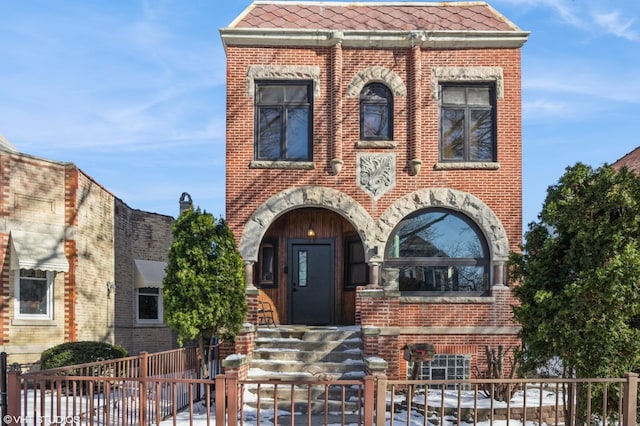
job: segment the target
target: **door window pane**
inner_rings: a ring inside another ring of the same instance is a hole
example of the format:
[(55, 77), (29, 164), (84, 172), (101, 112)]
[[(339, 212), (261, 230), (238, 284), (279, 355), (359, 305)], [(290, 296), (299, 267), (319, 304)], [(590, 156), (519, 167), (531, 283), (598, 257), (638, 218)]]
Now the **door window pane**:
[(307, 259), (308, 261), (308, 252), (305, 250), (300, 250), (298, 253), (298, 286), (302, 287), (306, 287), (308, 284), (307, 278), (308, 276)]

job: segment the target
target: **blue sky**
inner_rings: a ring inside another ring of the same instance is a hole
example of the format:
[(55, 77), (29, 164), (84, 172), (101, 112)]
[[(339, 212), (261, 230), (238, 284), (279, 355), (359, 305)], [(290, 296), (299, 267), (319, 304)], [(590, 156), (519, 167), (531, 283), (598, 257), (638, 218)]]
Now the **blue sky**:
[[(82, 0), (0, 0), (0, 133), (22, 152), (40, 157), (74, 163), (133, 208), (177, 216), (179, 195), (184, 191), (191, 193), (195, 204), (219, 217), (224, 214), (225, 60), (218, 29), (227, 25), (250, 4), (250, 0)], [(522, 50), (523, 90), (524, 224), (536, 219), (549, 186), (555, 184), (568, 166), (581, 162), (595, 166), (613, 162), (640, 145), (637, 128), (640, 123), (640, 0), (496, 0), (488, 2), (531, 36)]]

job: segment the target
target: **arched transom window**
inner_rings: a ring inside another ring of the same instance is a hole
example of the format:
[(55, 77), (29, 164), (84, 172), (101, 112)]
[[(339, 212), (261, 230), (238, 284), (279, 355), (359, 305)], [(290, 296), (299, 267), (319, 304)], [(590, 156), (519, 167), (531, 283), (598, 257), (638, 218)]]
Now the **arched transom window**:
[(487, 243), (477, 226), (467, 217), (461, 213), (445, 209), (427, 209), (415, 213), (402, 220), (391, 235), (387, 245), (385, 256), (385, 267), (399, 269), (399, 289), (403, 292), (414, 292), (424, 295), (441, 295), (445, 294), (458, 295), (483, 295), (489, 290), (489, 259)]

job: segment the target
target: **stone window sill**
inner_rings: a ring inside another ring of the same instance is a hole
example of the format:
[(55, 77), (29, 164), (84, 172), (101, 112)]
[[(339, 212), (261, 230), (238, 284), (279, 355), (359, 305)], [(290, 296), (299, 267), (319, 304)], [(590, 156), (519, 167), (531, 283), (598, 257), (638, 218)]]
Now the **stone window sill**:
[(55, 326), (57, 325), (54, 320), (42, 319), (15, 319), (11, 321), (11, 325), (16, 326)]
[(303, 170), (311, 170), (315, 169), (315, 163), (306, 161), (261, 161), (255, 160), (251, 162), (249, 167), (252, 169), (280, 169)]
[(162, 322), (138, 322), (140, 321), (136, 322), (134, 326), (138, 328), (164, 328), (168, 327)]
[(469, 169), (486, 170), (496, 170), (500, 168), (500, 162), (439, 162), (434, 165), (434, 170), (465, 170)]
[(479, 296), (400, 296), (400, 303), (421, 303), (425, 304), (430, 303), (453, 304), (490, 304), (495, 303), (495, 299), (493, 297)]
[(373, 148), (380, 148), (391, 149), (396, 148), (396, 144), (394, 141), (384, 140), (361, 140), (356, 143), (356, 148), (362, 149)]

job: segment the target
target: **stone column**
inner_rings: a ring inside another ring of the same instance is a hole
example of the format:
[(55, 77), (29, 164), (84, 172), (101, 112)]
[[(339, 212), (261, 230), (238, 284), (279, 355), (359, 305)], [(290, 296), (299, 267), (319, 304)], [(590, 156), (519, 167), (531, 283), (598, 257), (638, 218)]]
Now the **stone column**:
[(399, 290), (399, 268), (384, 268), (382, 272), (383, 282), (383, 286), (385, 290)]
[(505, 286), (505, 261), (493, 261), (493, 282), (492, 286)]
[(369, 283), (368, 287), (378, 287), (380, 286), (379, 281), (379, 276), (380, 264), (377, 262), (370, 262), (369, 265)]
[(258, 324), (258, 300), (259, 292), (258, 288), (254, 286), (253, 279), (253, 270), (255, 262), (253, 261), (245, 261), (245, 273), (247, 285), (245, 295), (246, 293), (247, 311), (247, 317), (246, 321), (251, 324)]
[(253, 271), (255, 263), (254, 261), (246, 260), (244, 261), (245, 271), (245, 276), (247, 285), (247, 289), (253, 288), (254, 289), (256, 288), (253, 281), (254, 275)]
[(332, 153), (331, 166), (334, 175), (338, 175), (340, 172), (344, 163), (342, 157), (342, 142), (343, 130), (342, 125), (343, 119), (342, 102), (343, 98), (342, 93), (342, 68), (343, 64), (342, 53), (342, 42), (343, 34), (337, 31), (333, 36), (335, 43), (331, 49), (331, 55), (330, 62), (331, 66), (330, 75), (331, 80), (329, 96), (331, 104), (331, 149)]
[(422, 83), (421, 50), (421, 46), (412, 46), (410, 57), (409, 82), (409, 140), (411, 157), (410, 162), (411, 170), (414, 176), (419, 173), (422, 163), (421, 137), (422, 129), (422, 117), (421, 112), (422, 92), (421, 87)]

